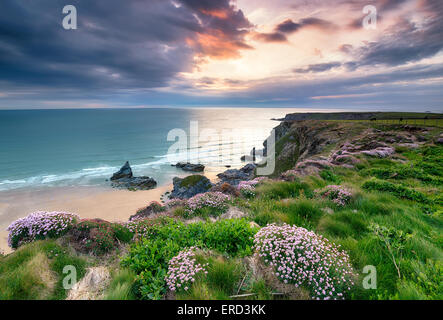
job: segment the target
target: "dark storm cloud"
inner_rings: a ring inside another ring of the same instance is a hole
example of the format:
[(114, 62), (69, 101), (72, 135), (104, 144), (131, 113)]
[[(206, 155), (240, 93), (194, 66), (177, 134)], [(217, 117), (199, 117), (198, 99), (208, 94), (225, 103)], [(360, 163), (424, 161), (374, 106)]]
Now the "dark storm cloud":
[[(36, 87), (69, 88), (86, 90), (105, 89), (152, 88), (165, 86), (178, 72), (191, 71), (194, 66), (193, 57), (197, 54), (217, 54), (217, 42), (208, 45), (204, 40), (215, 38), (231, 45), (223, 50), (224, 55), (249, 46), (243, 41), (244, 29), (251, 26), (242, 12), (229, 5), (229, 0), (193, 1), (187, 0), (173, 2), (164, 0), (106, 0), (85, 1), (73, 0), (68, 3), (76, 6), (78, 13), (78, 30), (63, 30), (62, 25), (62, 10), (67, 1), (55, 0), (26, 1), (22, 0), (2, 0), (0, 12), (0, 83), (3, 90)], [(198, 45), (189, 46), (193, 42)], [(213, 10), (223, 10), (222, 13)]]

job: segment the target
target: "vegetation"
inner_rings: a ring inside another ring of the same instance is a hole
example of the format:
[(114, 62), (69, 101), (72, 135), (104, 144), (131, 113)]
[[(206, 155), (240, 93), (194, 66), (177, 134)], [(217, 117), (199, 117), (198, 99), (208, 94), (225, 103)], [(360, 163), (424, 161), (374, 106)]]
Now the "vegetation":
[(37, 241), (20, 248), (13, 254), (4, 257), (0, 257), (0, 300), (9, 299), (23, 300), (46, 299), (64, 299), (66, 296), (66, 291), (63, 287), (62, 280), (67, 275), (62, 273), (65, 266), (70, 265), (75, 267), (79, 280), (85, 273), (86, 260), (80, 258), (54, 242), (54, 240), (45, 240), (43, 241)]
[[(241, 182), (236, 188), (224, 186), (220, 191), (203, 193), (190, 200), (171, 200), (158, 210), (161, 214), (120, 224), (103, 221), (71, 221), (68, 225), (56, 222), (51, 224), (57, 232), (44, 234), (43, 228), (26, 229), (29, 221), (39, 226), (46, 225), (34, 217), (15, 224), (11, 231), (11, 247), (19, 247), (14, 253), (0, 257), (0, 299), (62, 299), (67, 295), (61, 284), (63, 265), (74, 265), (80, 277), (85, 273), (85, 268), (110, 258), (113, 266), (112, 279), (104, 295), (105, 299), (290, 299), (294, 298), (327, 299), (442, 299), (443, 223), (443, 146), (434, 144), (432, 138), (416, 149), (397, 147), (395, 154), (388, 158), (355, 155), (354, 167), (347, 165), (322, 166), (304, 176), (293, 168), (298, 159), (300, 145), (293, 134), (286, 134), (277, 144), (277, 158), (285, 159), (280, 168), (289, 168), (291, 175), (270, 179), (257, 179)], [(377, 289), (363, 288), (364, 266), (374, 266), (377, 273)], [(243, 218), (223, 220), (221, 216), (230, 205), (241, 211)], [(94, 260), (80, 258), (75, 251), (101, 257)], [(345, 124), (355, 135), (362, 132), (360, 123), (357, 128)], [(198, 183), (199, 175), (188, 177), (186, 184)], [(344, 141), (338, 141), (336, 145), (327, 147), (329, 152)]]
[(183, 187), (191, 187), (196, 185), (205, 178), (204, 176), (200, 175), (191, 175), (186, 177), (181, 181), (180, 186)]
[(165, 279), (168, 267), (168, 262), (184, 248), (196, 246), (209, 249), (232, 256), (244, 256), (250, 254), (252, 250), (252, 238), (256, 231), (247, 221), (242, 219), (232, 220), (222, 220), (214, 223), (206, 222), (201, 222), (187, 225), (183, 223), (170, 219), (166, 219), (164, 224), (151, 226), (147, 231), (146, 236), (138, 243), (132, 245), (127, 256), (122, 261), (123, 266), (127, 267), (134, 271), (137, 275), (137, 287), (140, 298), (149, 299), (160, 299), (166, 292), (166, 284)]

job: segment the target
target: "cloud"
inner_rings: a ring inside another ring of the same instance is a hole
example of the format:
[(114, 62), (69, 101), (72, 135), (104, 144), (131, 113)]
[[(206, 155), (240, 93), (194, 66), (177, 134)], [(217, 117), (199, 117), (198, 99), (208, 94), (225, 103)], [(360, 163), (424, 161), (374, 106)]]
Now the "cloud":
[(333, 23), (319, 18), (311, 17), (309, 18), (305, 18), (296, 23), (289, 19), (286, 20), (277, 25), (274, 29), (278, 32), (287, 33), (293, 33), (307, 27), (316, 27), (325, 30), (329, 30), (335, 27)]
[(312, 64), (306, 67), (302, 68), (297, 68), (293, 70), (294, 72), (299, 73), (306, 73), (315, 72), (313, 73), (328, 71), (334, 68), (340, 67), (343, 64), (339, 62), (332, 62), (328, 63)]
[(187, 43), (196, 51), (203, 60), (207, 57), (218, 59), (225, 59), (236, 58), (240, 56), (240, 50), (249, 49), (253, 48), (245, 42), (245, 37), (253, 26), (244, 15), (242, 11), (238, 9), (227, 0), (181, 0), (185, 7), (190, 9), (195, 15), (200, 27), (196, 37), (187, 39)]
[(285, 35), (279, 32), (275, 32), (271, 33), (255, 33), (254, 35), (254, 39), (259, 41), (271, 43), (269, 42), (287, 42), (287, 39)]
[(3, 0), (0, 14), (0, 85), (8, 89), (24, 87), (78, 89), (84, 94), (88, 91), (100, 90), (164, 88), (179, 72), (191, 72), (197, 62), (208, 57), (220, 59), (238, 57), (240, 50), (252, 48), (243, 40), (251, 25), (244, 15), (226, 0), (196, 1), (184, 0), (173, 2), (163, 0), (135, 1), (104, 0), (86, 1), (74, 0), (69, 3), (76, 6), (78, 14), (78, 30), (68, 30), (62, 29), (62, 8), (66, 5), (66, 1), (58, 0), (41, 0), (37, 2), (21, 0)]

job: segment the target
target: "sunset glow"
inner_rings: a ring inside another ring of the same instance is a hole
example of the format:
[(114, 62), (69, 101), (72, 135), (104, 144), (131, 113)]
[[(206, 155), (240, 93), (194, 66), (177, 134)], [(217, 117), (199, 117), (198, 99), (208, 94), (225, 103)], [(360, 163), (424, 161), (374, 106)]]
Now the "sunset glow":
[[(440, 110), (442, 98), (441, 92), (443, 69), (443, 24), (440, 17), (443, 13), (441, 1), (431, 0), (413, 0), (343, 1), (301, 1), (226, 0), (208, 1), (183, 0), (167, 1), (154, 0), (145, 2), (131, 1), (125, 7), (118, 1), (98, 2), (92, 7), (84, 10), (79, 2), (79, 29), (70, 31), (64, 30), (54, 23), (54, 19), (60, 16), (62, 1), (57, 1), (59, 8), (50, 1), (20, 6), (9, 0), (0, 14), (6, 30), (26, 12), (33, 12), (32, 18), (24, 20), (23, 26), (17, 30), (23, 36), (11, 38), (6, 32), (1, 36), (0, 49), (3, 53), (0, 62), (4, 67), (0, 79), (2, 90), (0, 97), (0, 108), (49, 107), (54, 101), (77, 100), (79, 106), (98, 104), (113, 106), (252, 106), (264, 100), (268, 106), (319, 107), (337, 107), (359, 108), (363, 106), (390, 109), (411, 108), (419, 103), (426, 109)], [(368, 4), (376, 8), (376, 25), (368, 28), (363, 25), (368, 13), (363, 10)], [(104, 9), (108, 18), (103, 18)]]

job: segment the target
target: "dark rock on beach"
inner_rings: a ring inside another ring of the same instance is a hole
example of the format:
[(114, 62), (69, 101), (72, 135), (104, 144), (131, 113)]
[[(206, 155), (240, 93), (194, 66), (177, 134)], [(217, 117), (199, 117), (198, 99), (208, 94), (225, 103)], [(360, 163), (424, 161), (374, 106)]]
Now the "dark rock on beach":
[(201, 172), (204, 171), (205, 167), (204, 165), (200, 164), (192, 164), (188, 162), (187, 163), (183, 162), (180, 162), (175, 165), (178, 168), (180, 168), (185, 171), (197, 172)]
[(111, 177), (111, 186), (115, 188), (134, 190), (148, 190), (156, 187), (157, 183), (153, 178), (146, 176), (134, 177), (130, 166), (128, 160), (122, 168)]
[(169, 198), (188, 199), (192, 197), (197, 194), (206, 192), (213, 186), (209, 179), (204, 176), (200, 175), (192, 175), (182, 179), (177, 177), (173, 178), (173, 185), (174, 187)]
[(128, 161), (126, 161), (126, 163), (122, 166), (120, 170), (114, 173), (110, 180), (118, 180), (124, 178), (132, 178), (133, 176), (132, 170), (130, 166)]
[(147, 190), (152, 189), (156, 187), (157, 183), (153, 178), (146, 176), (139, 176), (141, 177), (124, 178), (117, 180), (113, 181), (111, 184), (112, 187), (124, 189), (135, 190)]

